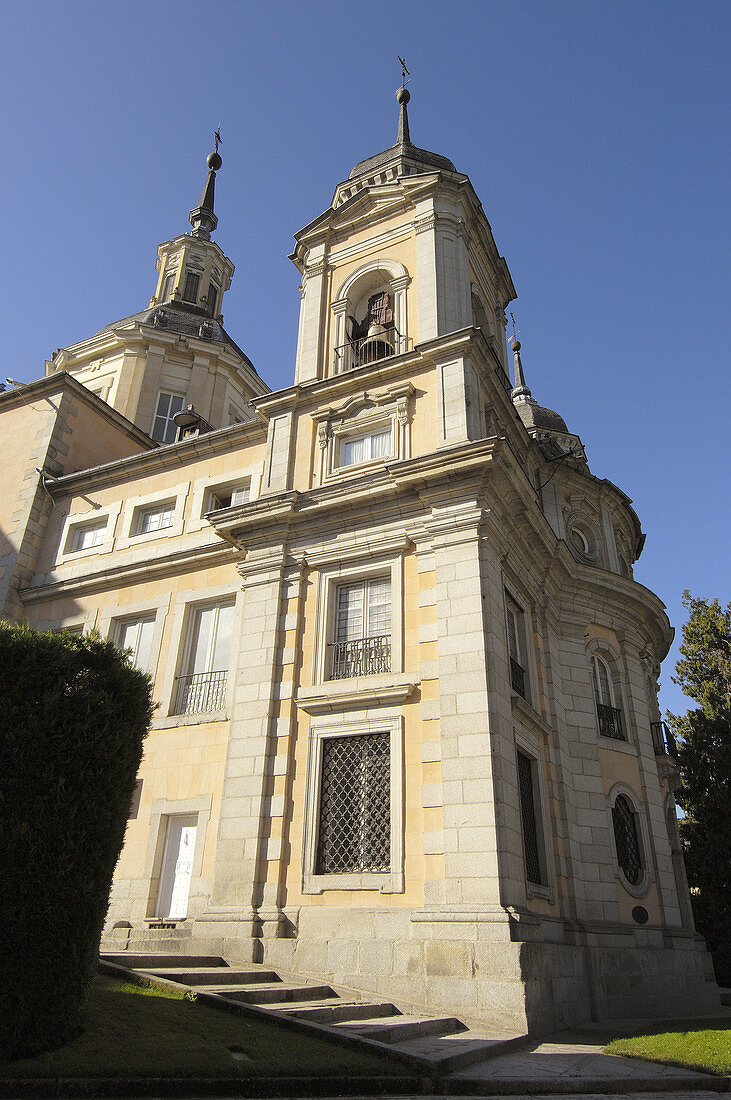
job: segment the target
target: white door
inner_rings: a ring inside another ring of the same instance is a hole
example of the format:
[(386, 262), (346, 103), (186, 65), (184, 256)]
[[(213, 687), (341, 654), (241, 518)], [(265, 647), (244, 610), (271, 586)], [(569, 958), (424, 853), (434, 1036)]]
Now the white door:
[(169, 816), (164, 852), (158, 906), (158, 915), (168, 920), (180, 920), (186, 917), (187, 913), (197, 833), (197, 815)]

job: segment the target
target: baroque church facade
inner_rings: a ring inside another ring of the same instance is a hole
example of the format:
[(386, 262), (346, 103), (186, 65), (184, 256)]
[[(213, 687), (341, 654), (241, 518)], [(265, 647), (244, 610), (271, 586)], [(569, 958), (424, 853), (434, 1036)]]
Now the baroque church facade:
[(631, 575), (645, 537), (625, 492), (591, 472), (579, 437), (527, 387), (518, 341), (506, 342), (506, 310), (516, 291), (471, 181), (447, 159), (412, 144), (403, 87), (396, 145), (357, 164), (323, 213), (297, 234), (292, 260), (303, 277), (294, 384), (272, 393), (222, 325), (222, 302), (235, 268), (212, 238), (218, 151), (209, 156), (207, 183), (188, 232), (157, 248), (158, 283), (148, 308), (56, 353), (40, 379), (0, 394), (6, 470), (0, 505), (0, 610), (41, 629), (99, 630), (153, 676), (156, 709), (114, 883), (104, 943), (115, 950), (220, 951), (236, 961), (250, 960), (490, 1023), (539, 1030), (597, 1018), (710, 1011), (718, 1002), (709, 957), (694, 930), (678, 841), (673, 790), (678, 771), (657, 704), (657, 677), (673, 635), (661, 601)]

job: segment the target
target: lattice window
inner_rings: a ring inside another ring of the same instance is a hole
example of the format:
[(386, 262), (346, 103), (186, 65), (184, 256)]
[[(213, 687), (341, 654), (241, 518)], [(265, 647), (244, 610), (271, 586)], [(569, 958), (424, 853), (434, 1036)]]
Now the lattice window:
[(538, 827), (534, 788), (534, 762), (524, 753), (517, 751), (517, 765), (522, 824), (526, 877), (529, 882), (540, 885), (542, 881)]
[(316, 874), (359, 872), (386, 872), (390, 870), (390, 736), (388, 732), (364, 735), (325, 739), (323, 747), (320, 796), (319, 834), (316, 865)]
[(612, 817), (618, 863), (628, 882), (633, 885), (637, 885), (642, 877), (642, 859), (636, 817), (628, 798), (623, 795), (618, 795), (612, 809)]

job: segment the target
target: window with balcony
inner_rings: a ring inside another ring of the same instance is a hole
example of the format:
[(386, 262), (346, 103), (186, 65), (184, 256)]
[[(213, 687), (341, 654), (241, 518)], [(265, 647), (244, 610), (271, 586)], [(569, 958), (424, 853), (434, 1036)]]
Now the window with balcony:
[(65, 553), (69, 553), (92, 549), (104, 543), (107, 525), (107, 517), (101, 520), (73, 525), (70, 529), (66, 540)]
[(391, 672), (391, 577), (377, 577), (351, 583), (338, 585), (335, 594), (333, 641), (329, 646), (329, 679), (333, 680)]
[(160, 391), (151, 433), (153, 439), (159, 442), (170, 443), (176, 441), (178, 429), (173, 419), (176, 413), (181, 411), (185, 399), (184, 395), (169, 393)]
[(321, 763), (318, 837), (315, 874), (369, 873), (388, 872), (391, 868), (391, 791), (390, 787), (391, 757), (390, 735), (387, 731), (355, 736), (325, 738), (323, 745)]
[(133, 518), (130, 535), (133, 536), (153, 533), (173, 527), (174, 523), (176, 503), (174, 499), (146, 507), (136, 509)]
[(600, 734), (606, 737), (623, 741), (627, 739), (624, 730), (621, 711), (615, 704), (615, 694), (611, 671), (603, 657), (595, 654), (592, 659), (593, 686)]
[(525, 629), (525, 616), (521, 609), (506, 592), (506, 620), (511, 688), (518, 695), (527, 701), (529, 697), (527, 665), (527, 643)]
[(188, 715), (220, 711), (225, 707), (228, 672), (234, 616), (234, 604), (232, 600), (191, 609), (180, 674), (176, 678), (173, 706), (173, 714)]

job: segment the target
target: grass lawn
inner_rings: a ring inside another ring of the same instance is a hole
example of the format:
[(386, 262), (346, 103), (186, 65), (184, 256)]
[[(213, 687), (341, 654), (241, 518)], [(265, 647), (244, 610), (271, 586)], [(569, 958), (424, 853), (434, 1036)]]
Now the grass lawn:
[(175, 1076), (206, 1077), (310, 1077), (347, 1076), (390, 1077), (408, 1075), (411, 1071), (397, 1061), (341, 1046), (184, 999), (183, 995), (160, 988), (137, 986), (100, 974), (93, 987), (86, 1014), (86, 1031), (68, 1045), (30, 1059), (17, 1060), (0, 1066), (0, 1079)]
[(615, 1040), (605, 1048), (605, 1053), (642, 1058), (647, 1060), (696, 1069), (715, 1074), (731, 1074), (731, 1030), (694, 1028), (686, 1031), (668, 1031), (653, 1035), (647, 1034)]

